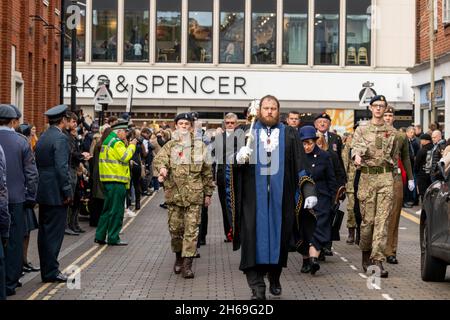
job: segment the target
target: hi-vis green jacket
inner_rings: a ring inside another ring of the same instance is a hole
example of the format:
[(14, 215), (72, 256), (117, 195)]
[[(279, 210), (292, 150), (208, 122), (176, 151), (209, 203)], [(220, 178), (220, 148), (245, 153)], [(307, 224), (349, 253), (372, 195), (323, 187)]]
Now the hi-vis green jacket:
[(114, 182), (125, 183), (128, 187), (130, 180), (130, 173), (129, 162), (133, 155), (136, 149), (136, 147), (133, 143), (126, 147), (123, 141), (118, 138), (116, 133), (112, 132), (105, 140), (102, 145), (99, 157), (99, 170), (101, 182)]

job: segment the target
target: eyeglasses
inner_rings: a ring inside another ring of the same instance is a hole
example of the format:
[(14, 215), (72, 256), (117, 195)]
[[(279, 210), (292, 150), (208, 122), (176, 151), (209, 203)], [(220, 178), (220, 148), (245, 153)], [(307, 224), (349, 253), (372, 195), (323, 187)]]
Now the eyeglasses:
[(385, 104), (373, 104), (372, 107), (375, 108), (382, 109), (383, 107), (383, 109), (387, 107)]
[(237, 123), (235, 122), (225, 122), (226, 125), (230, 124), (234, 124), (233, 125)]

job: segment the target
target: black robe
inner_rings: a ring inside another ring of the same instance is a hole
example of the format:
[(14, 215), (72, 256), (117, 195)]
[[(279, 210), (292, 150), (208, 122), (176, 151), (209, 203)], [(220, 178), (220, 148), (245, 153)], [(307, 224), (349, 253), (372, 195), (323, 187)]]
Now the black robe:
[[(255, 179), (255, 164), (238, 165), (233, 165), (233, 172), (232, 177), (233, 183), (232, 198), (233, 210), (233, 250), (241, 249), (241, 260), (239, 269), (245, 271), (245, 270), (256, 266), (256, 202)], [(282, 207), (281, 240), (281, 245), (278, 265), (286, 268), (289, 249), (289, 243), (296, 219), (296, 211), (297, 203), (295, 197), (296, 191), (299, 185), (298, 173), (303, 170), (303, 160), (304, 151), (298, 136), (298, 131), (291, 127), (285, 127), (285, 151), (284, 184)], [(315, 190), (312, 181), (307, 179), (302, 182), (302, 199), (315, 195)], [(253, 142), (251, 149), (256, 150)], [(255, 140), (260, 138), (255, 136)]]

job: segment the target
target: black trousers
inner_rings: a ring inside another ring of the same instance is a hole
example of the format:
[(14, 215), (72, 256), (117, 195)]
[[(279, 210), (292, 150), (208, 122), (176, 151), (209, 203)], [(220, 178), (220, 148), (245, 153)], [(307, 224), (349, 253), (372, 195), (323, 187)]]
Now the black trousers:
[(276, 279), (277, 282), (279, 282), (282, 270), (282, 266), (276, 265), (257, 265), (257, 266), (245, 270), (244, 272), (246, 276), (248, 284), (250, 288), (255, 290), (259, 288), (265, 290), (266, 286), (264, 279), (265, 274), (267, 273), (269, 274), (269, 278)]
[(197, 244), (197, 248), (201, 247), (200, 246), (200, 240), (206, 240), (207, 231), (208, 227), (208, 207), (202, 206), (201, 213), (201, 222), (199, 228), (199, 235)]
[[(140, 167), (134, 166), (131, 171), (131, 179), (130, 183), (133, 185), (135, 194), (135, 208), (138, 203), (140, 207), (141, 191), (141, 171)], [(131, 207), (131, 187), (127, 192), (127, 197), (126, 199), (127, 207)]]
[(43, 281), (47, 280), (51, 280), (55, 278), (59, 272), (59, 266), (58, 257), (63, 240), (67, 215), (67, 206), (50, 206), (41, 204), (39, 211), (38, 247), (41, 271), (41, 277)]
[(8, 245), (5, 251), (5, 272), (6, 294), (10, 295), (14, 293), (22, 273), (23, 263), (23, 241), (25, 234), (25, 221), (24, 202), (19, 204), (9, 204), (8, 206), (11, 217), (10, 234)]
[(5, 281), (5, 262), (4, 255), (3, 246), (4, 245), (0, 244), (0, 301), (2, 300), (6, 300)]
[(223, 171), (219, 171), (217, 175), (217, 184), (220, 202), (222, 211), (223, 220), (224, 234), (226, 238), (228, 236), (227, 235), (231, 228), (232, 227), (231, 214), (227, 208), (226, 197), (225, 175), (224, 175)]

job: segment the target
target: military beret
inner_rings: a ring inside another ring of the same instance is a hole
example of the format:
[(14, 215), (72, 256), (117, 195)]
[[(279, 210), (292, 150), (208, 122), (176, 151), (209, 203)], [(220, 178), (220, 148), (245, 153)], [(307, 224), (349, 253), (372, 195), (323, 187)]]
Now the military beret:
[(0, 107), (0, 119), (16, 119), (17, 115), (16, 111), (15, 110), (11, 105), (1, 104)]
[(194, 121), (191, 114), (189, 113), (181, 113), (177, 115), (174, 120), (174, 121), (176, 125), (179, 120), (187, 120), (191, 122), (193, 122)]
[(315, 120), (322, 119), (326, 119), (330, 121), (331, 123), (331, 119), (330, 116), (326, 113), (322, 113), (318, 115), (315, 118)]
[(129, 125), (128, 121), (123, 119), (119, 119), (117, 123), (111, 126), (111, 129), (114, 130), (120, 130), (118, 129), (128, 130), (128, 125)]
[(430, 135), (426, 133), (420, 135), (420, 140), (425, 140), (432, 141), (432, 139)]
[(316, 129), (312, 126), (302, 126), (300, 130), (300, 140), (302, 141), (310, 139), (317, 139)]
[(374, 102), (379, 101), (384, 101), (387, 105), (387, 101), (384, 95), (377, 95), (373, 97), (371, 98), (373, 99), (371, 99), (369, 104), (372, 105)]
[(46, 111), (44, 114), (50, 119), (62, 118), (62, 117), (66, 116), (67, 112), (69, 109), (67, 105), (61, 104), (63, 105), (58, 105)]
[(17, 115), (16, 119), (20, 119), (22, 116), (21, 112), (20, 111), (16, 106), (11, 104), (10, 106), (14, 109)]
[(395, 114), (395, 110), (393, 106), (389, 105), (388, 105), (386, 109), (385, 113), (388, 113)]

